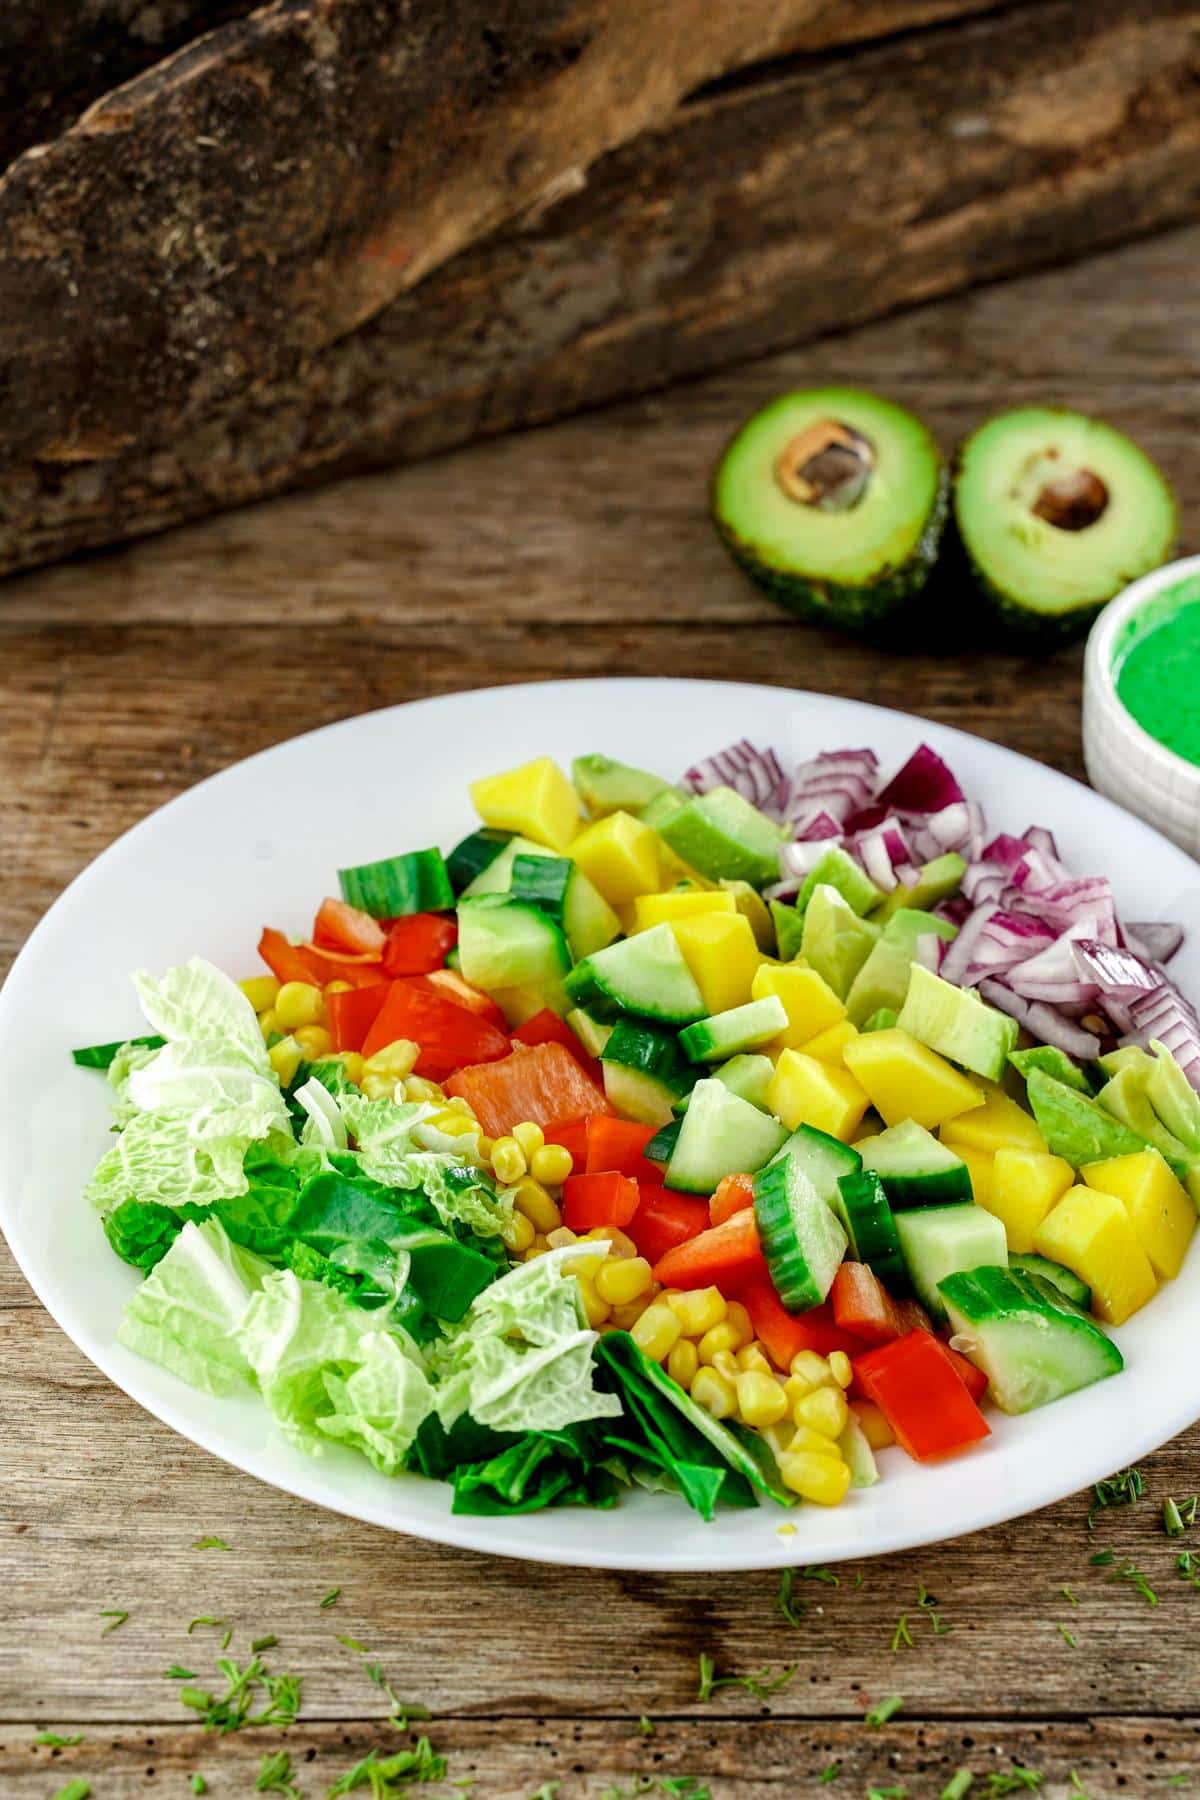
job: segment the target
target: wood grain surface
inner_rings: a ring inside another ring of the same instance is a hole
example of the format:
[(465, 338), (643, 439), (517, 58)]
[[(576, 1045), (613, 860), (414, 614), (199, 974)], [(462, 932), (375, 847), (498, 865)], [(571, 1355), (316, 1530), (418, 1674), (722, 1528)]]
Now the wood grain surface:
[[(72, 1776), (90, 1781), (94, 1800), (186, 1795), (197, 1770), (218, 1800), (251, 1794), (264, 1753), (287, 1747), (305, 1800), (313, 1800), (373, 1746), (394, 1747), (380, 1695), (338, 1633), (368, 1645), (399, 1695), (428, 1707), (430, 1740), (487, 1800), (526, 1800), (557, 1780), (560, 1800), (595, 1800), (639, 1774), (702, 1777), (716, 1800), (866, 1795), (872, 1787), (934, 1800), (959, 1766), (982, 1778), (1020, 1764), (1043, 1776), (1042, 1795), (1110, 1800), (1200, 1791), (1199, 1592), (1177, 1576), (1158, 1507), (1200, 1486), (1200, 1434), (1190, 1433), (1145, 1462), (1147, 1497), (1086, 1530), (1086, 1496), (971, 1539), (840, 1568), (838, 1587), (807, 1580), (799, 1628), (777, 1615), (773, 1575), (663, 1576), (543, 1570), (428, 1546), (326, 1514), (255, 1483), (184, 1443), (119, 1393), (69, 1344), (6, 1259), (0, 1271), (0, 1796), (47, 1800)], [(971, 639), (944, 655), (886, 652), (788, 623), (729, 567), (705, 523), (704, 476), (713, 453), (742, 413), (782, 387), (829, 377), (878, 385), (921, 409), (949, 442), (971, 422), (1009, 400), (1042, 395), (1097, 410), (1136, 433), (1176, 481), (1190, 548), (1199, 518), (1200, 233), (1193, 230), (1057, 273), (978, 293), (634, 404), (220, 519), (127, 550), (11, 581), (0, 593), (0, 956), (6, 961), (65, 882), (116, 835), (174, 793), (229, 761), (328, 720), (429, 693), (530, 678), (609, 673), (719, 675), (861, 696), (974, 730), (1079, 776), (1079, 651), (1020, 656)], [(219, 1634), (186, 1625), (198, 1613), (228, 1620), (233, 1656), (271, 1632), (270, 1666), (304, 1676), (302, 1717), (290, 1731), (203, 1736), (162, 1674), (174, 1662), (211, 1677)], [(765, 1703), (737, 1687), (697, 1702), (697, 1657), (705, 1650), (724, 1674), (797, 1668)], [(1109, 1544), (1150, 1577), (1159, 1605), (1087, 1558)], [(882, 1731), (864, 1724), (866, 1707), (894, 1692), (904, 1710)], [(936, 1637), (917, 1599), (924, 1582), (950, 1632)], [(84, 1739), (59, 1751), (33, 1740), (47, 1728)], [(127, 1609), (127, 1623), (102, 1639), (102, 1608)], [(890, 1649), (902, 1613), (914, 1643)], [(193, 1548), (208, 1533), (230, 1550)]]

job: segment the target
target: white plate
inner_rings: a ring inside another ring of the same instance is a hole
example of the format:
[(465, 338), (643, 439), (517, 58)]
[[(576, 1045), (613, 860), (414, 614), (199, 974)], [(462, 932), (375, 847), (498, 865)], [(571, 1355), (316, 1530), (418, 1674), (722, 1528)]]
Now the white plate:
[[(113, 1341), (121, 1309), (138, 1276), (113, 1256), (80, 1190), (106, 1144), (108, 1090), (101, 1079), (70, 1064), (71, 1046), (116, 1038), (141, 1026), (127, 976), (140, 966), (158, 970), (201, 952), (236, 976), (252, 973), (261, 924), (302, 932), (340, 867), (435, 843), (447, 848), (472, 826), (468, 781), (548, 751), (561, 762), (597, 749), (674, 777), (698, 756), (744, 735), (777, 746), (786, 763), (824, 748), (869, 744), (892, 769), (924, 738), (942, 752), (995, 828), (1052, 827), (1066, 861), (1081, 872), (1110, 872), (1125, 917), (1200, 919), (1200, 868), (1177, 848), (1080, 784), (1013, 753), (941, 726), (855, 702), (774, 688), (697, 682), (611, 680), (504, 688), (424, 701), (340, 723), (265, 752), (193, 788), (125, 835), (75, 880), (31, 936), (0, 995), (0, 1223), (26, 1276), (55, 1319), (90, 1359), (141, 1405), (200, 1446), (275, 1486), (351, 1516), (441, 1542), (544, 1561), (617, 1568), (714, 1570), (835, 1561), (960, 1535), (1051, 1503), (1153, 1449), (1200, 1417), (1195, 1246), (1180, 1278), (1116, 1335), (1129, 1363), (1124, 1374), (1020, 1420), (990, 1414), (994, 1434), (981, 1448), (939, 1467), (918, 1467), (895, 1449), (883, 1456), (883, 1480), (836, 1509), (730, 1511), (708, 1526), (669, 1496), (630, 1496), (609, 1512), (566, 1509), (514, 1520), (451, 1516), (448, 1487), (411, 1475), (389, 1480), (340, 1448), (312, 1460), (283, 1443), (259, 1402), (207, 1399)], [(1174, 965), (1186, 989), (1200, 994), (1200, 938), (1195, 931)]]

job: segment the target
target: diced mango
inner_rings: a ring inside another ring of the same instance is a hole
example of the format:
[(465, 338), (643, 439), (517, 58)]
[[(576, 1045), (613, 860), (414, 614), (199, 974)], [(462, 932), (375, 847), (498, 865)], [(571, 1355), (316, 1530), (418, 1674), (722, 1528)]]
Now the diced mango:
[(574, 788), (550, 757), (544, 756), (512, 770), (474, 782), (470, 789), (472, 800), (485, 826), (513, 831), (560, 852), (565, 852), (579, 831), (580, 805)]
[[(1033, 1252), (1035, 1232), (1052, 1209), (1074, 1183), (1074, 1173), (1068, 1161), (1047, 1152), (1024, 1149), (1003, 1145), (994, 1153), (990, 1190), (985, 1194), (975, 1191), (976, 1201), (1003, 1221), (1010, 1251), (1025, 1254)], [(984, 1153), (956, 1143), (954, 1151), (965, 1159), (982, 1157)]]
[(868, 1108), (868, 1098), (860, 1084), (843, 1068), (838, 1068), (793, 1049), (786, 1048), (780, 1053), (774, 1074), (767, 1090), (767, 1106), (791, 1132), (801, 1123), (809, 1124), (847, 1142)]
[(735, 914), (738, 910), (732, 893), (725, 891), (704, 891), (693, 889), (680, 889), (661, 893), (639, 895), (633, 903), (633, 930), (640, 931), (661, 923), (711, 913)]
[(996, 1084), (975, 1078), (985, 1095), (984, 1104), (964, 1116), (957, 1116), (949, 1122), (941, 1135), (944, 1141), (952, 1143), (956, 1150), (965, 1145), (994, 1153), (1004, 1146), (1046, 1153), (1047, 1146), (1032, 1116)]
[(844, 1066), (844, 1048), (860, 1035), (857, 1029), (848, 1019), (844, 1018), (803, 1043), (804, 1053), (817, 1059), (838, 1066)]
[(642, 896), (655, 893), (662, 885), (658, 835), (628, 812), (618, 811), (586, 827), (570, 844), (569, 854), (611, 905), (622, 906)]
[(989, 1152), (962, 1145), (956, 1144), (951, 1147), (954, 1153), (966, 1164), (970, 1177), (973, 1197), (976, 1203), (992, 1211), (991, 1201), (994, 1179), (994, 1156)]
[(961, 1074), (950, 1063), (898, 1027), (862, 1034), (843, 1051), (846, 1066), (864, 1088), (888, 1127), (910, 1118), (929, 1130), (985, 1102), (981, 1087)]
[(736, 912), (702, 914), (671, 921), (671, 929), (711, 1015), (745, 1003), (751, 998), (751, 984), (762, 959), (748, 921)]
[(755, 1000), (774, 995), (781, 1000), (788, 1016), (788, 1026), (776, 1042), (775, 1049), (796, 1048), (844, 1019), (847, 1012), (842, 1001), (816, 971), (796, 962), (779, 965), (765, 964), (759, 967), (752, 980), (751, 995)]
[(1035, 1251), (1072, 1269), (1092, 1290), (1093, 1310), (1104, 1320), (1119, 1325), (1154, 1296), (1157, 1287), (1153, 1269), (1138, 1239), (1124, 1203), (1117, 1197), (1081, 1184), (1070, 1189), (1034, 1231)]
[(1115, 1196), (1124, 1204), (1137, 1237), (1158, 1277), (1171, 1278), (1177, 1275), (1196, 1226), (1196, 1210), (1191, 1199), (1158, 1151), (1149, 1147), (1144, 1151), (1088, 1165), (1080, 1171), (1082, 1180), (1093, 1189)]
[(768, 907), (756, 889), (748, 882), (738, 879), (723, 879), (719, 885), (719, 891), (727, 892), (733, 897), (737, 911), (745, 916), (749, 922), (759, 948), (765, 953), (773, 953), (777, 947), (775, 927)]

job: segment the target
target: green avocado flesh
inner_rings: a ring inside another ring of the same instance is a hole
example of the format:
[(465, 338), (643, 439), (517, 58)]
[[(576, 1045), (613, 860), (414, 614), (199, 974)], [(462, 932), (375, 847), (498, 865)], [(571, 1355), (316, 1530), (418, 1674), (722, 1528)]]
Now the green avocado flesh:
[(881, 619), (923, 588), (935, 561), (947, 511), (946, 477), (939, 448), (921, 421), (889, 401), (859, 390), (832, 387), (782, 395), (748, 419), (727, 447), (714, 472), (711, 499), (713, 521), (733, 559), (775, 599), (804, 618), (860, 630)]
[(1168, 560), (1177, 529), (1173, 491), (1140, 447), (1107, 424), (1064, 410), (1031, 407), (1013, 410), (991, 419), (968, 438), (959, 453), (953, 502), (957, 531), (982, 592), (1008, 624), (1047, 637), (1067, 638), (1085, 630), (1101, 607), (1132, 580)]

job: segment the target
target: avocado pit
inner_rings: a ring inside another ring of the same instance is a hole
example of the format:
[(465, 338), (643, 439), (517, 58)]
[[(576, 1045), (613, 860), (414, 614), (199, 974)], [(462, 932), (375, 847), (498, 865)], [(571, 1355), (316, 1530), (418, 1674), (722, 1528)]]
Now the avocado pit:
[(1060, 531), (1077, 532), (1087, 529), (1102, 517), (1108, 506), (1109, 494), (1105, 483), (1089, 469), (1068, 470), (1046, 482), (1033, 505), (1033, 513)]
[(824, 418), (814, 422), (788, 441), (775, 460), (774, 471), (779, 488), (793, 501), (825, 511), (843, 512), (852, 509), (863, 497), (875, 466), (875, 449), (868, 438), (842, 422)]

